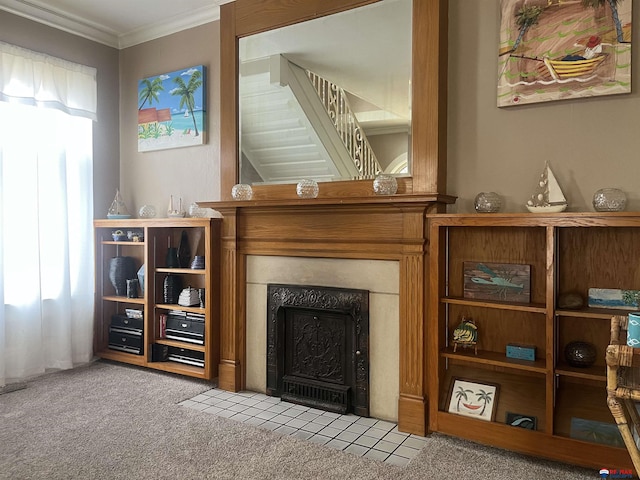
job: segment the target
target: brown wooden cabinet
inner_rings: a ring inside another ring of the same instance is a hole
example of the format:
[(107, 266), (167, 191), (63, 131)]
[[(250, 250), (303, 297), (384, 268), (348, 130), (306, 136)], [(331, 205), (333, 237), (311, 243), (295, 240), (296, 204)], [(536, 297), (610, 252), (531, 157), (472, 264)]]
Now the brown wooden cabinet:
[[(607, 406), (605, 350), (608, 344), (611, 316), (625, 311), (588, 308), (588, 288), (640, 290), (640, 213), (605, 213), (429, 215), (429, 250), (428, 353), (429, 431), (440, 432), (528, 454), (595, 468), (634, 468), (625, 447), (575, 439), (571, 428), (572, 418), (616, 425)], [(465, 296), (464, 262), (530, 265), (530, 302), (514, 304), (498, 286), (488, 292), (492, 299), (475, 299)], [(495, 419), (488, 421), (449, 412), (447, 400), (454, 377), (499, 385)], [(586, 341), (596, 346), (596, 362), (590, 367), (574, 367), (566, 363), (564, 349), (571, 341)], [(472, 349), (452, 349), (452, 336), (463, 316), (474, 320), (478, 328), (478, 354)], [(535, 346), (535, 360), (512, 359), (506, 356), (506, 344)], [(507, 413), (537, 417), (536, 431), (507, 425)], [(565, 293), (578, 293), (585, 305), (575, 308), (558, 308), (558, 298)]]
[[(96, 298), (94, 336), (94, 353), (99, 357), (209, 380), (218, 376), (219, 352), (219, 326), (220, 219), (198, 218), (172, 218), (166, 219), (94, 220), (96, 271)], [(131, 257), (136, 273), (144, 264), (144, 288), (139, 288), (136, 298), (130, 298), (116, 290), (110, 278), (110, 260), (117, 256)], [(165, 279), (169, 274), (178, 280), (178, 288), (204, 289), (203, 305), (181, 306), (177, 302), (167, 303), (164, 293)], [(169, 247), (179, 248), (185, 231), (187, 256), (181, 265), (167, 267), (167, 252)], [(171, 315), (178, 319), (182, 314), (186, 320), (177, 327), (186, 329), (173, 335), (167, 335), (162, 324), (165, 318)], [(140, 233), (136, 242), (128, 238), (113, 240), (115, 231)], [(142, 322), (127, 321), (127, 310), (137, 310), (143, 313)], [(195, 255), (204, 257), (204, 268), (190, 268)], [(194, 339), (190, 333), (195, 330), (199, 335)], [(193, 328), (188, 326), (191, 321), (195, 322)]]

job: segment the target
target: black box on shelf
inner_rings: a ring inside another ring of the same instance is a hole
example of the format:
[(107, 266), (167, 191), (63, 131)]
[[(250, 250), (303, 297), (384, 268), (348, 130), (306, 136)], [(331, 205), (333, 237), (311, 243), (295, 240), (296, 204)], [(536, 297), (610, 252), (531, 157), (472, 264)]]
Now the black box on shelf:
[(205, 316), (201, 314), (182, 312), (184, 311), (170, 311), (167, 317), (165, 336), (167, 339), (171, 339), (186, 342), (202, 345), (204, 344), (205, 322)]
[(142, 318), (131, 318), (126, 315), (114, 314), (111, 319), (111, 323), (109, 327), (109, 333), (108, 348), (114, 350), (140, 355), (144, 355), (144, 330)]
[(129, 329), (138, 331), (142, 332), (144, 327), (144, 321), (142, 317), (138, 318), (133, 318), (126, 315), (116, 314), (112, 315), (111, 322), (111, 327), (115, 327)]
[(115, 327), (109, 327), (109, 341), (108, 346), (110, 349), (117, 350), (138, 355), (143, 355), (143, 337), (142, 333), (132, 333), (132, 331), (122, 329)]
[(155, 362), (167, 361), (169, 354), (169, 348), (167, 345), (157, 344), (153, 343), (152, 346), (152, 361)]
[(204, 359), (204, 352), (194, 351), (182, 348), (169, 346), (168, 351), (168, 360), (171, 361), (192, 365), (204, 368), (205, 364)]

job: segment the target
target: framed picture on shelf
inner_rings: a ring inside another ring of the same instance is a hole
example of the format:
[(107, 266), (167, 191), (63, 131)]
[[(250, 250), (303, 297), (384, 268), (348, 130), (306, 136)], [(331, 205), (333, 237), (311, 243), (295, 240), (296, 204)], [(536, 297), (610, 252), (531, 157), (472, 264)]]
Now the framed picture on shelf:
[(516, 413), (508, 412), (506, 414), (506, 424), (512, 426), (526, 429), (531, 430), (536, 430), (537, 424), (537, 418), (534, 416), (520, 414)]
[(493, 263), (480, 262), (464, 262), (464, 298), (519, 303), (530, 303), (531, 265), (519, 264)]
[(450, 413), (461, 415), (488, 421), (494, 421), (499, 390), (499, 385), (485, 382), (480, 382), (454, 377), (451, 381), (447, 402), (447, 411)]
[(598, 421), (572, 417), (570, 427), (570, 437), (576, 439), (590, 442), (619, 447), (624, 447), (624, 443), (618, 427), (616, 423), (608, 422), (602, 422)]

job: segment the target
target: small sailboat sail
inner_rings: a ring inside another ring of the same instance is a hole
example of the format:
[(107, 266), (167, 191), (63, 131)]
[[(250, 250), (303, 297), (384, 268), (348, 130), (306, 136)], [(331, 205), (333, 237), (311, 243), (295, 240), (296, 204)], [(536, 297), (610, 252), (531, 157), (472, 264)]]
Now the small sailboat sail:
[(185, 110), (184, 115), (184, 117), (189, 117), (189, 110), (187, 110), (189, 109)]
[(548, 162), (545, 162), (545, 167), (537, 186), (535, 192), (527, 203), (527, 207), (530, 212), (542, 212), (551, 213), (564, 211), (567, 207), (567, 201)]
[(117, 190), (113, 201), (109, 209), (107, 214), (107, 218), (119, 219), (130, 218), (131, 216), (120, 194), (119, 190)]

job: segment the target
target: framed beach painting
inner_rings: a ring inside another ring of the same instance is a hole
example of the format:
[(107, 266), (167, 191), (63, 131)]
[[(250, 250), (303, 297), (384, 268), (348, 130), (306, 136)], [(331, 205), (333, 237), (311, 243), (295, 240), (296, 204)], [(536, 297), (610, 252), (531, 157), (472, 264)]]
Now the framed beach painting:
[(183, 69), (142, 79), (138, 84), (138, 151), (143, 152), (205, 144), (205, 126), (206, 114), (204, 93), (206, 89), (205, 68), (203, 64)]
[(632, 0), (501, 0), (500, 41), (498, 52), (498, 74), (497, 103), (499, 107), (550, 101), (627, 93), (631, 93), (631, 58)]
[(471, 417), (487, 421), (493, 421), (495, 417), (499, 386), (493, 383), (481, 382), (454, 377), (451, 381), (447, 404), (447, 411), (450, 413)]

